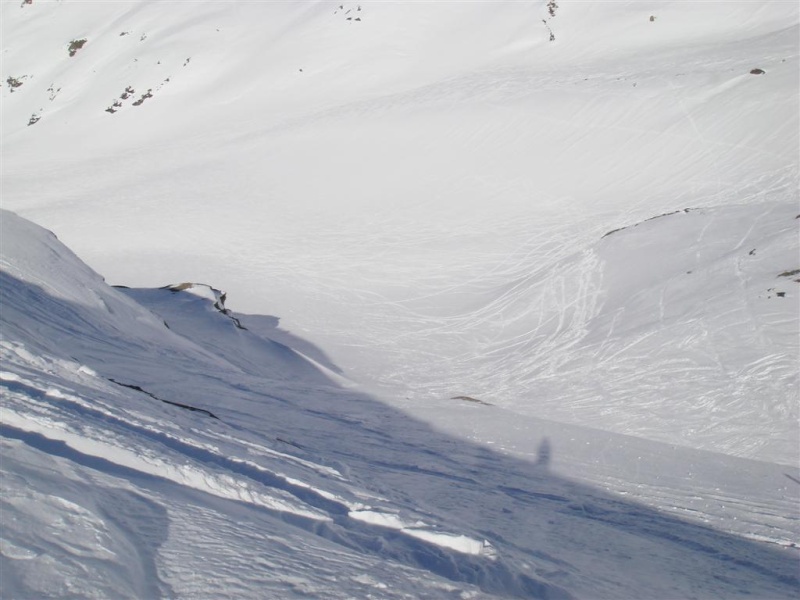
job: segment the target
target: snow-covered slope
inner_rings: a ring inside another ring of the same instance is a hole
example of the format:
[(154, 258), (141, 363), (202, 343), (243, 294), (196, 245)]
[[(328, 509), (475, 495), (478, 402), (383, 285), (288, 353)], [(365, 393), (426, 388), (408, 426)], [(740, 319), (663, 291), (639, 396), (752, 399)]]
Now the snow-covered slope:
[[(798, 463), (797, 283), (779, 274), (798, 269), (798, 7), (793, 2), (670, 2), (590, 3), (566, 2), (379, 2), (87, 3), (64, 2), (3, 3), (3, 205), (54, 229), (88, 262), (115, 283), (147, 287), (190, 279), (226, 288), (241, 312), (280, 314), (285, 328), (314, 342), (351, 378), (413, 410), (461, 393), (483, 398), (513, 411), (790, 465)], [(604, 239), (604, 233), (689, 207), (690, 214), (655, 220)]]
[(295, 351), (246, 328), (257, 318), (220, 312), (220, 295), (201, 285), (158, 290), (116, 290), (109, 287), (50, 234), (11, 213), (2, 212), (2, 373), (2, 597), (302, 597), (531, 597), (790, 597), (797, 586), (797, 520), (793, 515), (799, 471), (532, 419), (463, 398), (451, 401), (447, 411), (450, 428), (491, 435), (501, 445), (496, 451), (438, 430), (341, 384)]
[[(0, 3), (1, 183), (2, 215), (3, 456), (2, 593), (10, 595), (424, 597), (485, 595), (545, 597), (711, 597), (796, 595), (800, 444), (799, 315), (800, 10), (795, 2), (392, 2), (197, 2), (36, 0)], [(76, 256), (26, 218), (56, 232)]]

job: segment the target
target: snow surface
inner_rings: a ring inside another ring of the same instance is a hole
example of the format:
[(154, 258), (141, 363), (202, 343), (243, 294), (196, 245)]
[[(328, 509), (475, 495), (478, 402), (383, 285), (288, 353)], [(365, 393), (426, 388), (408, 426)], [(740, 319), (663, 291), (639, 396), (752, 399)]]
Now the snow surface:
[[(798, 586), (796, 497), (800, 470), (535, 419), (476, 402), (452, 401), (446, 411), (452, 434), (333, 381), (300, 354), (247, 328), (259, 317), (223, 313), (213, 290), (199, 285), (150, 290), (112, 289), (47, 232), (9, 212), (2, 213), (2, 406), (3, 462), (2, 564), (4, 597), (282, 597), (287, 595), (337, 597), (682, 597), (791, 596)], [(492, 446), (462, 439), (471, 430), (478, 439), (491, 435)]]
[[(545, 2), (83, 2), (2, 2), (2, 207), (1, 260), (2, 505), (0, 543), (1, 597), (424, 597), (651, 598), (792, 597), (797, 596), (800, 477), (798, 166), (800, 10), (795, 2), (558, 2), (552, 17)], [(71, 250), (25, 217), (55, 231)], [(87, 39), (70, 57), (71, 41)]]

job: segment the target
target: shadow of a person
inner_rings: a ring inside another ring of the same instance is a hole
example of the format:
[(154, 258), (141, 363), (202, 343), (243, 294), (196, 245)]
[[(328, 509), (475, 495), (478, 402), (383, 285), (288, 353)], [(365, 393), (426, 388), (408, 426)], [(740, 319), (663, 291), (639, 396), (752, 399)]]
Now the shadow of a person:
[(537, 451), (537, 459), (535, 463), (535, 466), (546, 470), (550, 465), (552, 449), (549, 439), (545, 437), (540, 444)]

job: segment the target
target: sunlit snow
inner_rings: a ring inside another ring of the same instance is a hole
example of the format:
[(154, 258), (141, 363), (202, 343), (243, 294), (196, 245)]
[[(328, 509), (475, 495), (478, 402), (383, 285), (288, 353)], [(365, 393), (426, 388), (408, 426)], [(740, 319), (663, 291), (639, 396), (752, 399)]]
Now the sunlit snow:
[(187, 2), (36, 0), (2, 2), (2, 210), (0, 217), (0, 486), (0, 597), (255, 598), (788, 598), (800, 595), (800, 395), (799, 10), (796, 2), (393, 2)]

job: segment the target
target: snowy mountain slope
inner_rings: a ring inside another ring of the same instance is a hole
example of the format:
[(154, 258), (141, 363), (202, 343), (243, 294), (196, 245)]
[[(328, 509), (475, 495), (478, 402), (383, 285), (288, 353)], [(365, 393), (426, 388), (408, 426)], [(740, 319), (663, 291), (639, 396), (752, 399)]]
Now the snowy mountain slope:
[[(798, 177), (798, 9), (792, 2), (720, 2), (559, 3), (552, 16), (545, 2), (182, 3), (130, 2), (95, 4), (38, 1), (28, 5), (3, 4), (3, 205), (56, 230), (85, 260), (116, 283), (149, 288), (180, 281), (208, 281), (229, 291), (239, 312), (280, 314), (283, 328), (315, 344), (350, 378), (413, 411), (458, 394), (485, 398), (509, 410), (783, 464), (797, 464), (797, 285), (777, 275), (797, 268), (796, 220)], [(700, 276), (653, 283), (645, 269), (630, 269), (627, 247), (643, 241), (629, 229), (603, 240), (604, 233), (684, 208), (700, 209), (685, 219), (648, 221), (648, 246), (632, 249), (658, 274), (679, 266)], [(758, 299), (773, 287), (785, 296)], [(676, 261), (674, 240), (686, 238)], [(87, 42), (69, 56), (71, 41)]]
[[(91, 268), (39, 227), (2, 212), (1, 262), (3, 506), (0, 546), (3, 596), (248, 597), (795, 597), (798, 590), (798, 293), (800, 13), (796, 2), (305, 2), (38, 1), (0, 3), (1, 204), (55, 231)], [(133, 288), (113, 290), (93, 271)]]
[[(446, 409), (452, 436), (354, 390), (341, 388), (290, 350), (241, 327), (212, 305), (220, 296), (184, 286), (182, 290), (113, 290), (47, 232), (9, 212), (2, 212), (2, 374), (3, 493), (2, 546), (3, 597), (77, 596), (90, 597), (424, 597), (790, 597), (798, 590), (796, 494), (800, 471), (523, 417), (496, 407), (453, 400)], [(460, 438), (468, 430), (502, 442), (497, 451)], [(219, 417), (159, 402), (158, 398), (203, 408)], [(110, 381), (122, 375), (149, 394)]]
[[(789, 275), (800, 254), (795, 207), (780, 202), (681, 211), (614, 232), (581, 251), (554, 263), (549, 269), (520, 276), (510, 283), (483, 293), (487, 303), (453, 316), (434, 332), (417, 332), (435, 343), (457, 335), (480, 340), (483, 349), (477, 353), (470, 346), (456, 356), (473, 370), (467, 391), (485, 399), (530, 415), (546, 414), (560, 420), (604, 425), (613, 419), (616, 428), (653, 438), (794, 464), (798, 448), (797, 343), (799, 338), (796, 276)], [(455, 382), (436, 380), (433, 372), (420, 386), (446, 394)], [(513, 397), (524, 388), (526, 404)], [(712, 406), (714, 421), (707, 420)]]

